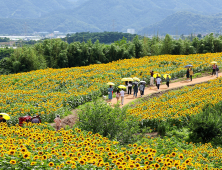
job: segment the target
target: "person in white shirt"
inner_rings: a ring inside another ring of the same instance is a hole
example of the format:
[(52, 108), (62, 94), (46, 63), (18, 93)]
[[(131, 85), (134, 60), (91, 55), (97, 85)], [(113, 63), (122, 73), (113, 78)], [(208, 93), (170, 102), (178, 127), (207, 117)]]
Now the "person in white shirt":
[(161, 84), (161, 80), (160, 77), (157, 77), (156, 82), (158, 90), (159, 90), (160, 84)]
[(124, 93), (125, 93), (123, 89), (120, 91), (121, 99), (121, 103), (123, 106), (124, 98)]

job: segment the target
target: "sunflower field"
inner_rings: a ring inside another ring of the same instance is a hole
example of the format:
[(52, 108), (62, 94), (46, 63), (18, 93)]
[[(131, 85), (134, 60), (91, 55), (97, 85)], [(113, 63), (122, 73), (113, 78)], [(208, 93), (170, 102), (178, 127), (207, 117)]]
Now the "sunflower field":
[(44, 122), (52, 122), (56, 114), (60, 114), (62, 116), (68, 113), (71, 108), (74, 108), (88, 101), (91, 101), (93, 97), (102, 95), (103, 94), (107, 94), (107, 87), (106, 83), (110, 81), (115, 83), (117, 85), (122, 84), (121, 79), (123, 77), (138, 77), (148, 82), (150, 78), (150, 69), (161, 74), (167, 73), (171, 74), (172, 78), (183, 77), (186, 71), (183, 65), (190, 64), (194, 65), (194, 72), (206, 71), (211, 69), (211, 65), (209, 63), (214, 60), (220, 64), (222, 53), (199, 54), (184, 56), (186, 55), (166, 55), (146, 57), (137, 59), (129, 59), (121, 60), (106, 64), (99, 64), (79, 67), (60, 69), (47, 69), (8, 75), (1, 75), (0, 78), (1, 82), (0, 87), (0, 112), (4, 112), (10, 114), (11, 118), (9, 122), (15, 125), (18, 121), (18, 117), (26, 115), (40, 115)]
[(143, 124), (151, 127), (156, 128), (160, 121), (164, 121), (170, 123), (171, 125), (175, 125), (179, 126), (187, 124), (189, 120), (191, 115), (194, 115), (200, 113), (204, 107), (208, 104), (214, 105), (222, 101), (221, 90), (222, 92), (222, 78), (218, 78), (207, 82), (207, 83), (198, 84), (194, 86), (184, 87), (178, 90), (174, 91), (170, 91), (164, 94), (159, 97), (152, 98), (130, 110), (129, 109), (129, 113), (135, 116), (139, 116)]
[(138, 143), (130, 144), (124, 147), (115, 141), (111, 141), (106, 138), (91, 132), (82, 131), (78, 128), (67, 130), (62, 129), (58, 132), (51, 130), (46, 124), (36, 125), (28, 124), (24, 127), (16, 126), (9, 127), (5, 124), (1, 123), (0, 126), (0, 169), (48, 169), (127, 169), (206, 169), (215, 169), (222, 166), (222, 149), (219, 147), (215, 149), (209, 144), (196, 144), (183, 142), (179, 142), (174, 141), (174, 138), (144, 138)]

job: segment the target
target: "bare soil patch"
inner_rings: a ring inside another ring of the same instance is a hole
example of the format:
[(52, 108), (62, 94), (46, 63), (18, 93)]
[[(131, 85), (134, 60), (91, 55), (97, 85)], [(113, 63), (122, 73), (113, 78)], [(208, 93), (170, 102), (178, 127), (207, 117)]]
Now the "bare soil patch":
[[(72, 112), (72, 114), (67, 116), (62, 119), (60, 120), (62, 120), (62, 124), (61, 127), (64, 128), (66, 127), (64, 126), (68, 126), (67, 125), (71, 127), (72, 129), (73, 125), (75, 125), (78, 120), (79, 120), (77, 112), (79, 111), (76, 109), (74, 110), (70, 111)], [(50, 124), (55, 128), (55, 123)]]

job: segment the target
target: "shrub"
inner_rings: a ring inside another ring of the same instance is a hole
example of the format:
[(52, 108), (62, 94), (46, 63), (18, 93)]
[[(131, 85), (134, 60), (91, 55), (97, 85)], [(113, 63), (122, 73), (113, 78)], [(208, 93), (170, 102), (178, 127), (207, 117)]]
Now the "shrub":
[(139, 132), (139, 119), (132, 116), (127, 113), (127, 108), (120, 108), (118, 104), (113, 108), (106, 103), (104, 102), (99, 101), (95, 101), (91, 104), (88, 104), (78, 113), (80, 121), (76, 125), (83, 130), (91, 131), (94, 133), (98, 133), (102, 135), (111, 139), (116, 139), (122, 143), (126, 143), (133, 142), (137, 139), (135, 134)]
[(190, 132), (189, 136), (190, 140), (197, 143), (198, 142), (206, 143), (211, 142), (212, 142), (215, 144), (222, 144), (222, 141), (220, 140), (222, 133), (222, 117), (221, 119), (222, 113), (222, 102), (221, 102), (214, 106), (212, 105), (206, 105), (201, 113), (196, 115), (192, 117), (189, 125), (189, 130)]

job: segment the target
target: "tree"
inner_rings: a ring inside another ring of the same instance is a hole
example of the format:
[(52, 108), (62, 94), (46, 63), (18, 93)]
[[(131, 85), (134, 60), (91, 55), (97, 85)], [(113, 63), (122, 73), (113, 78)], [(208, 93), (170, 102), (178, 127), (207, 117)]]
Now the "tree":
[(164, 39), (162, 47), (162, 51), (161, 49), (162, 53), (163, 54), (171, 54), (172, 50), (172, 39), (169, 34), (167, 34)]
[(67, 51), (66, 50), (62, 50), (59, 55), (58, 58), (57, 64), (59, 67), (60, 68), (64, 68), (68, 67), (68, 62)]
[(142, 41), (140, 41), (138, 36), (137, 36), (133, 39), (133, 43), (135, 47), (135, 58), (139, 58), (142, 57), (143, 46), (141, 42)]

